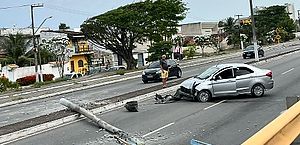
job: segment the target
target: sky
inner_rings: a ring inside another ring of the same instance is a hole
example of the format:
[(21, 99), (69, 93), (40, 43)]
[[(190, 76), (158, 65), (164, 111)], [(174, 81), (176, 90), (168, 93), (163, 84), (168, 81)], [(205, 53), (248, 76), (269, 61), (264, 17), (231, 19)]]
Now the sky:
[[(0, 28), (13, 28), (11, 27), (23, 28), (31, 26), (30, 8), (30, 4), (44, 3), (44, 7), (40, 8), (34, 8), (35, 26), (39, 26), (45, 18), (52, 16), (52, 18), (46, 20), (42, 27), (48, 27), (52, 29), (58, 29), (59, 23), (65, 23), (72, 28), (79, 28), (84, 21), (89, 18), (106, 12), (124, 5), (139, 1), (141, 0), (1, 0), (0, 9)], [(249, 0), (183, 0), (189, 9), (187, 16), (181, 23), (182, 24), (194, 22), (213, 21), (219, 21), (229, 17), (234, 17), (234, 15), (241, 14), (245, 16), (250, 16), (250, 11)], [(294, 4), (295, 11), (300, 10), (300, 0), (253, 0), (253, 6), (263, 6), (282, 5), (285, 3), (289, 3)]]

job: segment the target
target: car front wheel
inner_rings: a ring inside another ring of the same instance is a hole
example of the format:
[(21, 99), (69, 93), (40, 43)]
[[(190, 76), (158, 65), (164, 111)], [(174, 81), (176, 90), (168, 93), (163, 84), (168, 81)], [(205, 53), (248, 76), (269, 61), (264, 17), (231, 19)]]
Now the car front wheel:
[(207, 91), (207, 90), (203, 90), (199, 92), (198, 91), (196, 98), (197, 101), (202, 102), (206, 102), (210, 101), (212, 97), (210, 93), (210, 92)]
[(177, 73), (177, 78), (181, 78), (182, 76), (182, 71), (180, 69)]
[(144, 84), (145, 82), (145, 84), (148, 83), (148, 80), (142, 80)]

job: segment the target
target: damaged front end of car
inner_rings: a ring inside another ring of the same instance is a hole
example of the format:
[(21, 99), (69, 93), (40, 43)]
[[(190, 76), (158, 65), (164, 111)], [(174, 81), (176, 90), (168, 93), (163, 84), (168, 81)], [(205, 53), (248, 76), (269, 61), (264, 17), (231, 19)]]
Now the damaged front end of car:
[(193, 79), (185, 81), (180, 85), (180, 87), (177, 91), (175, 96), (178, 98), (182, 99), (183, 98), (191, 99), (195, 100), (195, 99), (197, 95), (198, 90), (196, 89), (199, 84), (200, 86), (201, 82)]

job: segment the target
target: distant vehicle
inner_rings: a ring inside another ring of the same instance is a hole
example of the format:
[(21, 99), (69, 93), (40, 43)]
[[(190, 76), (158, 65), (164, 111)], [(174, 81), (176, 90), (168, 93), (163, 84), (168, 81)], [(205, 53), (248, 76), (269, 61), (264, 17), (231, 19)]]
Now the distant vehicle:
[[(148, 83), (148, 81), (156, 81), (161, 80), (161, 74), (160, 61), (154, 61), (156, 62), (152, 62), (142, 73), (142, 80), (144, 83)], [(175, 60), (167, 60), (167, 62), (169, 69), (169, 77), (177, 76), (175, 77), (180, 78), (182, 75), (182, 71), (181, 69)]]
[(112, 71), (121, 70), (125, 70), (126, 68), (126, 66), (114, 66), (110, 67), (107, 71)]
[(177, 91), (178, 100), (182, 97), (189, 97), (201, 102), (205, 102), (210, 101), (213, 97), (224, 96), (236, 96), (242, 94), (250, 94), (253, 96), (259, 97), (263, 96), (265, 91), (273, 88), (274, 82), (272, 78), (272, 70), (261, 69), (250, 65), (237, 63), (233, 63), (231, 64), (219, 64), (211, 67), (202, 73), (181, 83), (179, 88)]
[[(249, 58), (255, 58), (254, 47), (254, 45), (250, 45), (246, 47), (243, 52), (243, 57), (244, 59)], [(261, 46), (258, 46), (258, 56), (260, 57), (264, 57), (264, 51)]]
[(65, 78), (70, 79), (75, 79), (79, 78), (83, 76), (81, 73), (68, 73), (64, 75)]

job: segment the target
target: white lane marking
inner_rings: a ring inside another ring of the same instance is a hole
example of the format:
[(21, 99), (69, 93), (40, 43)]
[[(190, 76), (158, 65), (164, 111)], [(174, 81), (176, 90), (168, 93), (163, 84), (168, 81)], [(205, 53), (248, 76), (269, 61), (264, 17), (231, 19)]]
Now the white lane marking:
[(173, 123), (170, 123), (153, 131), (150, 132), (142, 136), (143, 138), (150, 135), (163, 129), (175, 124), (175, 122), (171, 122)]
[(2, 99), (9, 98), (8, 94), (7, 96), (1, 96), (0, 99)]
[(294, 69), (295, 68), (291, 68), (291, 69), (286, 71), (282, 73), (282, 75), (287, 74), (289, 72), (293, 71)]
[(52, 87), (39, 90), (37, 91), (44, 91), (48, 90), (55, 89), (63, 87), (65, 87), (70, 86), (75, 84), (73, 83), (69, 84), (67, 84), (59, 86)]
[(226, 101), (227, 100), (222, 100), (224, 101), (221, 101), (217, 103), (203, 109), (204, 110), (206, 110), (218, 105)]

